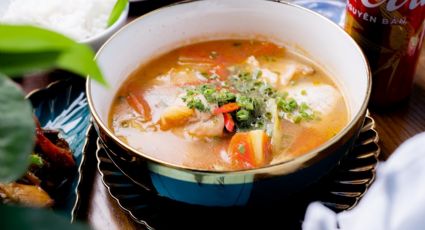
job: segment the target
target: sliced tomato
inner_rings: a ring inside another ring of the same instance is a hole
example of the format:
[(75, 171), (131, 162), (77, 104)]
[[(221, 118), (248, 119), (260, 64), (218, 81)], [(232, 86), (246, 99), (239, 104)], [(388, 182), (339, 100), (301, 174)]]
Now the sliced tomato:
[(255, 166), (257, 167), (263, 165), (269, 160), (271, 151), (270, 144), (270, 139), (265, 132), (266, 131), (260, 130), (253, 130), (248, 133), (251, 140), (251, 142), (253, 146), (254, 154)]
[(126, 98), (128, 103), (132, 109), (144, 117), (145, 121), (150, 121), (152, 118), (150, 107), (146, 100), (141, 96), (135, 94), (131, 92), (130, 92)]
[(220, 106), (220, 107), (215, 109), (213, 112), (213, 114), (218, 115), (216, 114), (224, 113), (228, 113), (233, 112), (239, 109), (240, 107), (237, 103), (233, 102), (234, 103), (230, 103)]
[(247, 132), (242, 132), (240, 133), (236, 133), (231, 139), (228, 149), (228, 153), (230, 157), (232, 167), (236, 169), (252, 168), (255, 167), (254, 156), (254, 154), (251, 141), (249, 136)]
[(233, 136), (229, 144), (228, 151), (231, 160), (231, 164), (234, 169), (245, 169), (259, 167), (266, 164), (270, 159), (270, 141), (266, 133), (262, 130), (253, 130), (253, 131), (237, 133)]

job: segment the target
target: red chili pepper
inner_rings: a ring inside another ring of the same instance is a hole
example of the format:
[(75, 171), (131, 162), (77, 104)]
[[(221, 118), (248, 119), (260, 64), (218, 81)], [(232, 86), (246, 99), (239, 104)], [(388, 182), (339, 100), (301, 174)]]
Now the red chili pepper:
[(224, 115), (224, 121), (225, 127), (227, 131), (232, 132), (234, 131), (235, 123), (232, 118), (231, 114), (227, 113), (222, 114)]
[(224, 113), (228, 113), (238, 110), (240, 107), (237, 103), (233, 102), (234, 103), (229, 103), (222, 106), (218, 108), (216, 108), (213, 112), (213, 114), (218, 115), (216, 114)]
[(45, 155), (54, 163), (66, 168), (72, 167), (76, 164), (72, 156), (72, 154), (69, 150), (60, 147), (51, 142), (48, 138), (44, 136), (43, 132), (37, 120), (36, 136), (37, 138), (36, 143), (40, 148)]

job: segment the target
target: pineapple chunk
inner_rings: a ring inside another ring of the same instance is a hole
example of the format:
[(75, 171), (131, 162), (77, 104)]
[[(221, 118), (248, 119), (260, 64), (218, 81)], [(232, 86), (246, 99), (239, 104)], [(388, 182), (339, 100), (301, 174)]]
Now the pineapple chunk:
[(184, 106), (169, 106), (171, 107), (166, 108), (163, 113), (162, 113), (160, 118), (160, 122), (159, 122), (161, 130), (166, 130), (186, 124), (195, 113), (193, 109), (189, 109), (188, 107)]
[(266, 133), (262, 130), (253, 130), (248, 133), (249, 136), (252, 144), (252, 148), (254, 153), (254, 166), (259, 166), (264, 165), (267, 160), (269, 153), (269, 141)]

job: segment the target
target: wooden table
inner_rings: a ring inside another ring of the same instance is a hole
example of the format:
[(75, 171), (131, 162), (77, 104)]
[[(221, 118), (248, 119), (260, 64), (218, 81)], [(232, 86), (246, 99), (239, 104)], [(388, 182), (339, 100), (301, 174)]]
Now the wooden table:
[[(380, 112), (371, 111), (372, 116), (376, 122), (376, 128), (380, 136), (381, 160), (387, 159), (402, 142), (418, 133), (425, 131), (425, 45), (422, 50), (417, 71), (415, 84), (410, 99), (403, 105), (390, 111)], [(87, 222), (95, 229), (137, 229), (142, 227), (136, 223), (124, 212), (120, 208), (115, 200), (111, 198), (107, 190), (101, 180), (100, 175), (96, 170), (95, 161), (88, 166), (87, 173), (93, 172), (92, 183), (92, 188), (90, 194), (83, 194), (89, 198), (85, 200), (86, 204)], [(27, 93), (33, 89), (43, 87), (55, 79), (47, 78), (44, 75), (39, 77), (25, 79), (20, 83)]]

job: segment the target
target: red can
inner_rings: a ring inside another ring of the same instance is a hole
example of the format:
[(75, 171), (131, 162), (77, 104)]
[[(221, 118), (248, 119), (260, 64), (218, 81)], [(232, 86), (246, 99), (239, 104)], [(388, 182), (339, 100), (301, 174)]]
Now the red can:
[(409, 96), (412, 88), (414, 76), (422, 45), (424, 43), (425, 25), (425, 0), (347, 0), (346, 13), (345, 29), (357, 42), (362, 48), (368, 59), (372, 72), (372, 86), (371, 105), (377, 107), (388, 107), (404, 100)]

